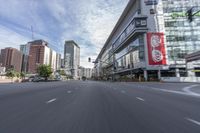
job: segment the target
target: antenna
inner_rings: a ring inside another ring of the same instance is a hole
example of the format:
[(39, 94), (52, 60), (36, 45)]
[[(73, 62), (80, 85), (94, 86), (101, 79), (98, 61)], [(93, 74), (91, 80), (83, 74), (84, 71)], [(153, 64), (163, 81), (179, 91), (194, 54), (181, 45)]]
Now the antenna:
[(32, 36), (32, 40), (34, 40), (34, 35), (33, 30), (33, 26), (31, 24), (31, 30)]

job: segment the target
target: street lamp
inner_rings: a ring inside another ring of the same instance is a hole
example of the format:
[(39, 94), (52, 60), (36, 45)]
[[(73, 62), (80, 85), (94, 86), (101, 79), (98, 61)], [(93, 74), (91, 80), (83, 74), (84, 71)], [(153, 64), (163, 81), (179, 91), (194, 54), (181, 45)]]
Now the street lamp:
[(190, 8), (186, 13), (186, 15), (190, 23), (193, 21), (193, 17), (200, 12), (200, 10), (199, 10), (195, 12), (193, 11), (194, 7)]

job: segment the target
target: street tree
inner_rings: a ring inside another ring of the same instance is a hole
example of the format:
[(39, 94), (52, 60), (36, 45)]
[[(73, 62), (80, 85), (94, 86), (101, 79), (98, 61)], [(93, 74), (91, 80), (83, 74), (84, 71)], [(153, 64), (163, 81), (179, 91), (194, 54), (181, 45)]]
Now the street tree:
[(23, 79), (25, 79), (26, 74), (23, 72), (20, 73), (20, 78)]
[(53, 73), (50, 65), (39, 65), (37, 69), (38, 75), (45, 78), (45, 80), (49, 80), (48, 79), (52, 73)]
[(11, 79), (11, 82), (13, 82), (13, 79), (16, 75), (16, 71), (12, 69), (10, 69), (6, 72), (6, 76)]

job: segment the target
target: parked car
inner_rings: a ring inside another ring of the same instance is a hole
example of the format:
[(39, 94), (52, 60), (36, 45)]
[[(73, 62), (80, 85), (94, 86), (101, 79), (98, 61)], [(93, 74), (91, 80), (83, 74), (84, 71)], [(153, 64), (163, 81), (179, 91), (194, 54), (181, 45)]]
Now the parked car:
[(45, 78), (36, 76), (32, 81), (33, 82), (38, 82), (45, 81)]
[(29, 78), (29, 82), (32, 82), (35, 77), (36, 76), (30, 76)]

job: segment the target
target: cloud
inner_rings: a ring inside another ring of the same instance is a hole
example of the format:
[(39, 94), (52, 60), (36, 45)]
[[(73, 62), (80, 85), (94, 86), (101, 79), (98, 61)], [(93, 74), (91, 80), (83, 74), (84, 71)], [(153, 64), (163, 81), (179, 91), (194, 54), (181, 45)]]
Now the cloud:
[[(88, 57), (92, 57), (95, 59), (98, 54), (100, 50), (103, 46), (106, 40), (111, 32), (119, 17), (126, 5), (128, 1), (129, 0), (118, 0), (114, 1), (108, 0), (100, 0), (102, 1), (96, 0), (74, 0), (63, 4), (63, 1), (59, 3), (54, 1), (53, 0), (55, 6), (50, 8), (53, 13), (55, 18), (59, 19), (59, 21), (66, 27), (63, 27), (63, 29), (67, 30), (62, 33), (61, 38), (62, 42), (64, 42), (64, 40), (72, 39), (76, 41), (80, 45), (81, 49), (81, 65), (86, 66), (93, 66), (85, 61)], [(67, 18), (65, 19), (63, 21), (63, 18)], [(96, 52), (91, 52), (91, 51), (95, 51)], [(73, 27), (70, 26), (73, 25)]]
[(13, 47), (19, 49), (19, 45), (21, 44), (25, 44), (26, 42), (30, 40), (30, 38), (27, 38), (12, 30), (0, 25), (0, 49), (7, 47)]
[[(84, 66), (92, 67), (93, 65), (87, 62), (87, 58), (91, 56), (94, 60), (111, 32), (119, 17), (129, 0), (72, 0), (74, 1), (68, 0), (42, 0), (44, 1), (36, 0), (7, 0), (2, 4), (0, 6), (0, 26), (5, 26), (0, 32), (1, 34), (0, 39), (3, 38), (4, 42), (2, 40), (1, 45), (9, 45), (13, 44), (12, 47), (16, 42), (16, 45), (23, 43), (25, 39), (26, 40), (31, 38), (30, 26), (33, 26), (35, 39), (44, 39), (50, 43), (50, 47), (58, 51), (63, 53), (64, 41), (67, 40), (72, 40), (76, 41), (79, 45), (81, 49), (81, 65)], [(12, 38), (18, 40), (13, 43), (9, 42), (9, 39), (6, 40), (4, 34), (12, 34)]]

